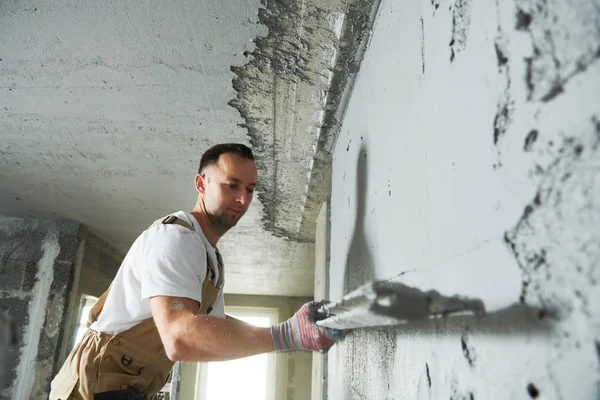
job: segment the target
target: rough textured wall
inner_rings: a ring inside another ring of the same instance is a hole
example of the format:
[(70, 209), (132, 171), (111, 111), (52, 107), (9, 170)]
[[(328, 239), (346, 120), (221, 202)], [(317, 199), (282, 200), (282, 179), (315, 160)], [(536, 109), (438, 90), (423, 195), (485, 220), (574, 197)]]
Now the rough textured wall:
[(68, 318), (71, 297), (70, 292), (73, 285), (78, 255), (79, 242), (78, 235), (79, 224), (72, 222), (56, 222), (0, 216), (0, 313), (5, 313), (14, 321), (16, 341), (10, 348), (7, 369), (8, 375), (5, 387), (0, 388), (0, 399), (46, 399), (50, 381), (58, 366), (54, 363), (60, 352), (64, 333), (61, 329)]
[(500, 0), (415, 1), (383, 0), (340, 132), (333, 156), (330, 285), (333, 300), (371, 279), (393, 279), (416, 287), (481, 298), (489, 311), (483, 318), (465, 316), (414, 322), (401, 327), (355, 331), (331, 351), (329, 361), (329, 399), (490, 399), (494, 398), (596, 399), (600, 397), (600, 241), (600, 1)]
[(378, 0), (323, 1), (263, 0), (258, 11), (258, 21), (267, 28), (268, 33), (253, 40), (256, 49), (242, 53), (248, 60), (244, 65), (231, 67), (235, 75), (233, 86), (238, 95), (228, 103), (239, 111), (245, 123), (238, 125), (247, 129), (260, 176), (257, 188), (258, 198), (264, 206), (263, 227), (276, 235), (303, 242), (312, 242), (314, 238), (315, 222), (321, 202), (329, 197), (330, 182), (331, 150), (343, 106), (347, 99), (366, 40), (365, 34), (371, 26), (373, 6)]

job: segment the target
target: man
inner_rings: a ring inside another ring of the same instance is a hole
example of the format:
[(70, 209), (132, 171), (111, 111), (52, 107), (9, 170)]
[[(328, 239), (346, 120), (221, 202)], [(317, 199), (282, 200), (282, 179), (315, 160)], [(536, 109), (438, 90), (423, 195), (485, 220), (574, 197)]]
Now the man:
[(291, 319), (270, 328), (259, 328), (225, 316), (223, 297), (224, 278), (221, 258), (216, 246), (219, 239), (240, 220), (250, 205), (257, 179), (257, 170), (251, 150), (242, 144), (220, 144), (203, 153), (195, 183), (198, 194), (196, 205), (190, 213), (180, 211), (157, 221), (138, 237), (128, 252), (110, 288), (98, 301), (90, 312), (90, 328), (70, 355), (52, 384), (50, 400), (118, 398), (120, 394), (131, 398), (150, 399), (163, 386), (175, 361), (216, 361), (234, 359), (274, 351), (302, 350), (326, 352), (340, 336), (338, 331), (322, 329), (315, 324), (316, 303), (305, 304)]

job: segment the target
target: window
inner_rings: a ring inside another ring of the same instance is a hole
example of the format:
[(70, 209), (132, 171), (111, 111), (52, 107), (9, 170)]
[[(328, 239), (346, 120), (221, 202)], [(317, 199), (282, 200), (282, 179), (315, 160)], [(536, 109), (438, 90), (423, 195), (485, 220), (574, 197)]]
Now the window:
[(86, 295), (82, 295), (80, 302), (78, 317), (78, 324), (76, 330), (75, 341), (74, 339), (73, 347), (75, 347), (81, 340), (83, 336), (87, 329), (87, 323), (90, 310), (94, 303), (96, 302), (97, 298), (92, 296)]
[[(261, 354), (255, 356), (224, 362), (214, 362), (208, 363), (205, 382), (206, 388), (204, 400), (238, 399), (253, 400), (273, 400), (275, 389), (275, 354)], [(226, 313), (233, 317), (256, 326), (267, 327), (278, 322), (278, 313), (277, 309), (241, 307), (226, 307)]]

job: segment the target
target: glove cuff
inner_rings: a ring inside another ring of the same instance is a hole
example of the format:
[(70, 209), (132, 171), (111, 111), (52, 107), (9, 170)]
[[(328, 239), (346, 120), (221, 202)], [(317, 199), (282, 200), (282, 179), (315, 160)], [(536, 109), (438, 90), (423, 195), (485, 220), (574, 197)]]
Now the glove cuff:
[(285, 352), (289, 351), (298, 350), (296, 344), (291, 335), (291, 325), (289, 321), (285, 321), (281, 323), (270, 327), (270, 331), (275, 351), (280, 352)]

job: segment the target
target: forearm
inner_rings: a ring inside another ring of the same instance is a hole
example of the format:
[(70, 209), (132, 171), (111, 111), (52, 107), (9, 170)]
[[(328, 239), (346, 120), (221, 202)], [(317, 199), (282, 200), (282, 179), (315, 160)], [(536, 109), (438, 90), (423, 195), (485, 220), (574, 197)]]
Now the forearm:
[(233, 323), (239, 324), (247, 326), (248, 325), (253, 326), (243, 321), (229, 315), (226, 315), (226, 318), (227, 320), (232, 322)]
[(306, 351), (326, 351), (343, 336), (341, 332), (318, 327), (312, 316), (319, 303), (307, 303), (291, 318), (281, 323), (268, 328), (257, 327), (231, 317), (223, 319), (198, 313), (199, 306), (198, 302), (190, 299), (162, 296), (158, 296), (150, 299), (153, 316), (168, 357), (175, 361), (223, 361), (275, 351), (301, 350)]
[(275, 350), (269, 329), (256, 327), (232, 318), (224, 319), (198, 313), (199, 306), (198, 302), (190, 299), (164, 296), (158, 296), (150, 299), (153, 316), (168, 357), (175, 361), (221, 361), (245, 357)]
[(237, 320), (232, 320), (203, 315), (192, 315), (187, 318), (187, 323), (182, 323), (176, 336), (176, 355), (179, 360), (186, 361), (224, 361), (274, 351), (273, 343), (269, 328), (262, 328), (243, 323)]

